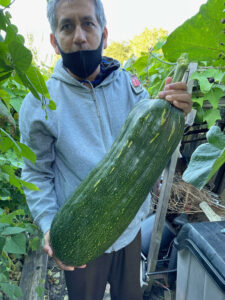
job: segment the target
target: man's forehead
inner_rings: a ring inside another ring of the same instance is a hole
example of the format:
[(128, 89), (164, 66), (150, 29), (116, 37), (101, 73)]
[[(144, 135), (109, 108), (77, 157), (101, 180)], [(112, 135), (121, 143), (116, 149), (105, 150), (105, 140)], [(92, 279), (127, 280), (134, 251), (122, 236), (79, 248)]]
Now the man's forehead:
[[(84, 17), (89, 18), (96, 18), (96, 13), (95, 9), (94, 0), (60, 0), (57, 5), (56, 10), (58, 20), (58, 22), (60, 17), (64, 17), (61, 15), (64, 14), (70, 15), (72, 16), (80, 8), (82, 9), (80, 10), (84, 13)], [(75, 6), (73, 10), (71, 6)], [(69, 10), (68, 8), (69, 6)]]
[(82, 6), (80, 5), (84, 6), (86, 5), (87, 6), (93, 5), (93, 7), (95, 7), (95, 3), (94, 0), (59, 0), (57, 4), (56, 9), (57, 10), (64, 4), (65, 6), (68, 5), (76, 4)]

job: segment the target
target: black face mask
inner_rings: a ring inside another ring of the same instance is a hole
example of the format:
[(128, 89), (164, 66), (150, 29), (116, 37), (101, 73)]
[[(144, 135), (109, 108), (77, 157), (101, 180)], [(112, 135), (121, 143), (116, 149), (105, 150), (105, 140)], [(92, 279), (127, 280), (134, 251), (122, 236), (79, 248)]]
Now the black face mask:
[(66, 53), (62, 51), (58, 44), (57, 44), (62, 57), (63, 63), (63, 65), (67, 68), (75, 75), (82, 79), (85, 79), (93, 73), (101, 62), (102, 58), (102, 48), (104, 39), (103, 34), (101, 40), (99, 47), (95, 50), (83, 50), (70, 53)]

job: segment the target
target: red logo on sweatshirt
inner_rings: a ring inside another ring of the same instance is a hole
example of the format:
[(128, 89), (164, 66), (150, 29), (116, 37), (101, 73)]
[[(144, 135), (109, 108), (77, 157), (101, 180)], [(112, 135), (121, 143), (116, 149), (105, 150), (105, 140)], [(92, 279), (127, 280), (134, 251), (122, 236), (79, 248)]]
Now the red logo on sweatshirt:
[(134, 87), (139, 87), (141, 84), (136, 75), (134, 74), (132, 75), (131, 76), (131, 81)]

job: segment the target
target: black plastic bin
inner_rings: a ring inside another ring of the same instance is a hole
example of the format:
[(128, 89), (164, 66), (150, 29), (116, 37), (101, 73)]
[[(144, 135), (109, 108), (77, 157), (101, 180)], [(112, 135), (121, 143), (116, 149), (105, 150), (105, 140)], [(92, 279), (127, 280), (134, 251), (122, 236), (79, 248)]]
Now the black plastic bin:
[(207, 222), (187, 224), (183, 226), (176, 239), (175, 240), (175, 246), (178, 250), (177, 279), (176, 300), (225, 300), (225, 234), (223, 233), (225, 226), (225, 221), (219, 222)]

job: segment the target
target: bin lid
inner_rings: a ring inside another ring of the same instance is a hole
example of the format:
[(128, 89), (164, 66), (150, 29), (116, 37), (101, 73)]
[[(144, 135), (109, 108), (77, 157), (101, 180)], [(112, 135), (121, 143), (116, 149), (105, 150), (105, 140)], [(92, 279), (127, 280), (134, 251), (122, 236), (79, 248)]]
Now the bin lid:
[(180, 250), (187, 247), (198, 260), (225, 293), (225, 234), (222, 232), (225, 227), (225, 221), (220, 221), (218, 222), (211, 222), (193, 223), (189, 223), (183, 226), (174, 242), (176, 248)]

